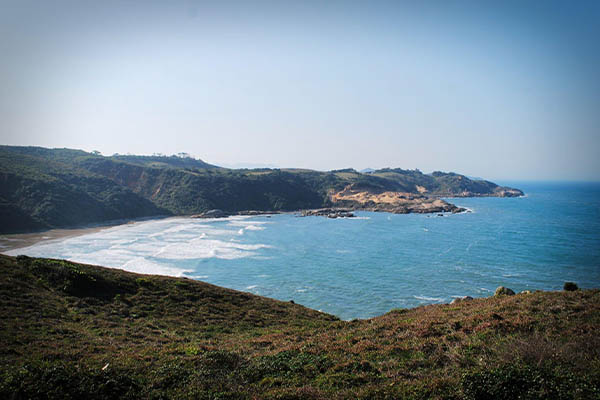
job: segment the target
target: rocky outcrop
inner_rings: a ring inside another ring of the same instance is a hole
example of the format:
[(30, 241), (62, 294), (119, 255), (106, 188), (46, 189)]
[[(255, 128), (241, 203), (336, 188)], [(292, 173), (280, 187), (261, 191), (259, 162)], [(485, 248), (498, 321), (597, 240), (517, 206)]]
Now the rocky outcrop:
[(493, 191), (493, 196), (498, 197), (519, 197), (524, 195), (524, 193), (520, 190), (512, 188), (504, 187), (498, 187)]
[(496, 289), (494, 296), (507, 295), (508, 295), (510, 296), (515, 295), (515, 293), (512, 289), (504, 287), (505, 286), (501, 286)]
[(351, 212), (353, 209), (343, 208), (323, 208), (321, 209), (304, 210), (299, 214), (303, 217), (312, 216), (323, 216), (334, 219), (337, 218), (352, 218), (356, 216)]
[(214, 210), (209, 210), (199, 214), (193, 215), (192, 218), (225, 218), (230, 216), (230, 214), (218, 209), (212, 209)]
[(214, 210), (209, 210), (199, 214), (195, 214), (190, 217), (193, 218), (224, 218), (229, 217), (234, 215), (249, 216), (256, 216), (268, 214), (279, 214), (279, 211), (273, 211), (251, 210), (245, 210), (231, 213), (218, 209), (212, 209)]
[(245, 211), (240, 211), (236, 214), (238, 215), (249, 216), (255, 216), (269, 214), (278, 214), (281, 212), (277, 211), (270, 211), (252, 210), (243, 210)]
[(454, 304), (473, 300), (473, 297), (469, 296), (463, 296), (465, 297), (455, 298), (453, 299), (450, 304)]
[(449, 212), (454, 214), (464, 212), (467, 210), (465, 209), (439, 199), (435, 200), (426, 198), (417, 200), (416, 200), (410, 204), (402, 204), (389, 207), (383, 207), (379, 206), (372, 209), (372, 211), (378, 211), (391, 212), (397, 214), (420, 213), (444, 213)]
[(432, 198), (422, 195), (405, 192), (387, 191), (366, 188), (363, 186), (349, 185), (341, 191), (331, 193), (330, 198), (331, 202), (337, 205), (353, 210), (359, 210), (379, 212), (388, 212), (398, 214), (421, 213), (442, 213), (446, 212), (457, 213), (467, 211), (463, 208), (459, 207), (437, 198)]

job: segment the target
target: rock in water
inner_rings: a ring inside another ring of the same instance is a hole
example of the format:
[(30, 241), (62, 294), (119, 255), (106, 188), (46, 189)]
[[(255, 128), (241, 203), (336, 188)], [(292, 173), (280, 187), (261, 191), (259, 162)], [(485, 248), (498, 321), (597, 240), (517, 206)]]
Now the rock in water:
[(325, 208), (321, 209), (304, 210), (300, 212), (302, 217), (311, 216), (324, 216), (331, 219), (340, 218), (352, 218), (356, 216), (351, 212), (351, 209), (339, 208)]
[(563, 288), (566, 291), (574, 291), (578, 290), (578, 286), (576, 283), (572, 282), (565, 282)]
[(505, 286), (501, 286), (497, 288), (494, 295), (496, 296), (503, 295), (515, 295), (515, 293), (512, 289), (504, 287)]
[(192, 216), (192, 218), (224, 218), (229, 216), (229, 214), (221, 210), (217, 209), (213, 209), (197, 215)]

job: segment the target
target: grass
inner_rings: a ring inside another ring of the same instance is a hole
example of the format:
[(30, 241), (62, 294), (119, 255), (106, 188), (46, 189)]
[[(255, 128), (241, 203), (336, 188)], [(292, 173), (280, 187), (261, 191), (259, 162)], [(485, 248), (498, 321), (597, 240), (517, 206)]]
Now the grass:
[(57, 260), (0, 256), (0, 398), (109, 398), (290, 399), (385, 398), (428, 399), (549, 398), (600, 399), (600, 290), (545, 292), (480, 299), (451, 305), (433, 305), (410, 309), (398, 309), (369, 320), (340, 321), (336, 317), (287, 302), (278, 301), (186, 279), (144, 275)]

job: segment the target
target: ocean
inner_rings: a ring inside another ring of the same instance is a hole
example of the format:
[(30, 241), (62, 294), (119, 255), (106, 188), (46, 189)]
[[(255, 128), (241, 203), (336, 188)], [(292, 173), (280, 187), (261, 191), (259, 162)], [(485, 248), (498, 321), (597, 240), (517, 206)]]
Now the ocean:
[(300, 304), (347, 319), (373, 317), (394, 309), (437, 303), (445, 303), (462, 296), (489, 297), (498, 286), (506, 286), (518, 292), (524, 290), (561, 290), (565, 281), (573, 281), (583, 288), (600, 287), (600, 183), (557, 183), (501, 182), (525, 190), (526, 196), (519, 198), (460, 198), (447, 200), (472, 211), (463, 214), (399, 215), (359, 211), (354, 219), (329, 219), (322, 217), (299, 217), (296, 213), (208, 220), (178, 217), (127, 224), (80, 236), (42, 243), (11, 251), (6, 254), (57, 258), (118, 268), (141, 273), (184, 276), (222, 286)]

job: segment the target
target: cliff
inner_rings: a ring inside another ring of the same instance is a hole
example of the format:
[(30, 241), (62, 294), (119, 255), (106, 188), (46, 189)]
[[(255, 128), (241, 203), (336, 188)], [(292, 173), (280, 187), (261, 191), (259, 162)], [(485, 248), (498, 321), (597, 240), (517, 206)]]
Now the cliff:
[[(487, 181), (475, 181), (458, 174), (436, 172), (430, 175), (424, 174), (417, 170), (383, 169), (368, 173), (360, 173), (351, 169), (325, 172), (293, 169), (249, 169), (234, 170), (222, 168), (185, 156), (103, 156), (78, 150), (31, 147), (0, 146), (0, 233), (24, 232), (51, 228), (80, 226), (87, 224), (160, 215), (188, 215), (201, 213), (207, 210), (218, 209), (231, 213), (247, 210), (270, 211), (287, 211), (345, 205), (360, 209), (400, 212), (429, 212), (452, 211), (457, 208), (437, 198), (442, 197), (473, 196), (512, 196), (523, 195), (520, 190), (502, 187)], [(385, 191), (392, 196), (409, 196), (413, 201), (409, 204), (398, 204), (394, 207), (384, 205), (375, 197), (372, 202), (381, 204), (369, 207), (341, 196), (350, 189), (368, 196), (378, 196)]]

